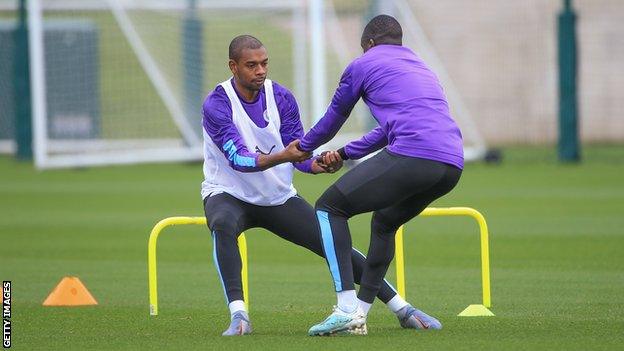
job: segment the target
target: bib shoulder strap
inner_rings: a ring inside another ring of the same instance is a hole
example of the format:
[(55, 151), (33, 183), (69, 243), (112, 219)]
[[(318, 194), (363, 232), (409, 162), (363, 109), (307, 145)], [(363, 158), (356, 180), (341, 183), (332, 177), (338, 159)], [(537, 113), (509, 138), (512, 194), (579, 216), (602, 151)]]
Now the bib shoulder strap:
[(264, 85), (265, 91), (267, 111), (269, 117), (275, 126), (279, 129), (281, 125), (281, 120), (277, 106), (275, 98), (273, 86), (273, 82), (269, 79), (265, 79)]
[(231, 76), (230, 79), (228, 79), (220, 84), (223, 88), (232, 104), (236, 103), (240, 103), (240, 102), (237, 95), (232, 86), (231, 81)]

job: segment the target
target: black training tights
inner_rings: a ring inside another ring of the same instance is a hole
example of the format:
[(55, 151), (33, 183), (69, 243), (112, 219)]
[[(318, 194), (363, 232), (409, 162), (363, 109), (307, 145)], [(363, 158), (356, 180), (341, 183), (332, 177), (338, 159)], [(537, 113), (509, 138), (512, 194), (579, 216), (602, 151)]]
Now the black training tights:
[(317, 216), (320, 225), (323, 243), (334, 282), (337, 291), (354, 289), (351, 258), (351, 238), (347, 222), (350, 217), (362, 213), (374, 211), (372, 218), (370, 244), (360, 283), (359, 299), (371, 304), (380, 289), (387, 270), (394, 256), (395, 234), (398, 228), (420, 213), (433, 201), (451, 191), (458, 182), (462, 172), (459, 168), (440, 162), (424, 159), (397, 155), (384, 150), (345, 174), (320, 197), (316, 204)]

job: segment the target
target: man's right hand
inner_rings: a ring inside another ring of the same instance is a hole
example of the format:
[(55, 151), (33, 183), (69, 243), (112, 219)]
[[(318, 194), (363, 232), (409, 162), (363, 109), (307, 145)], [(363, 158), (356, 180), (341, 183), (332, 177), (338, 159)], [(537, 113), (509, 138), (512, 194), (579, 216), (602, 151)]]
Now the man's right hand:
[(312, 154), (311, 152), (306, 152), (299, 150), (298, 146), (299, 144), (299, 140), (294, 140), (284, 149), (277, 153), (269, 154), (268, 155), (260, 154), (258, 158), (257, 164), (260, 169), (265, 170), (274, 166), (284, 163), (297, 162), (301, 162), (306, 160), (310, 158)]
[(282, 152), (284, 157), (287, 162), (301, 162), (311, 158), (313, 152), (306, 152), (299, 149), (300, 140), (297, 139), (290, 143)]

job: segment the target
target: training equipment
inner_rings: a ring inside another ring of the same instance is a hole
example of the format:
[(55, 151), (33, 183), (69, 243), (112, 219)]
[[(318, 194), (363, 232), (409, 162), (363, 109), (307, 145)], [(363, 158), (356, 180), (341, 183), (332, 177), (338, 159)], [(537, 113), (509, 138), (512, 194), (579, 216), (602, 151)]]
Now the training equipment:
[(97, 305), (98, 303), (78, 277), (69, 276), (62, 279), (48, 296), (43, 303), (43, 306), (74, 306)]
[(340, 334), (367, 335), (366, 316), (359, 305), (353, 312), (349, 313), (343, 311), (335, 305), (332, 314), (322, 322), (311, 327), (307, 334), (311, 336), (328, 336)]
[(235, 313), (232, 317), (231, 322), (227, 330), (222, 333), (223, 336), (231, 336), (251, 334), (252, 330), (250, 321), (246, 313), (241, 311)]
[[(418, 217), (435, 216), (469, 216), (475, 219), (479, 225), (480, 231), (481, 259), (482, 283), (482, 295), (483, 301), (482, 305), (470, 305), (478, 307), (469, 307), (459, 314), (459, 316), (494, 316), (487, 308), (491, 307), (490, 284), (489, 251), (489, 235), (486, 221), (482, 214), (473, 208), (465, 207), (452, 207), (448, 208), (426, 208)], [(404, 260), (403, 233), (403, 225), (398, 230), (395, 239), (395, 258), (398, 293), (406, 300)]]
[(488, 308), (481, 304), (471, 304), (465, 309), (460, 313), (459, 312), (458, 316), (465, 317), (474, 317), (483, 316), (481, 317), (495, 316)]
[(408, 309), (403, 317), (398, 317), (400, 324), (403, 328), (412, 329), (442, 329), (442, 324), (435, 318), (417, 309), (410, 305), (409, 305), (404, 308)]
[[(435, 208), (426, 208), (419, 216), (469, 216), (475, 219), (479, 225), (480, 231), (482, 284), (482, 291), (483, 303), (476, 305), (471, 305), (461, 312), (458, 316), (495, 316), (489, 309), (491, 306), (490, 285), (489, 252), (489, 235), (486, 221), (482, 214), (473, 208), (465, 207)], [(148, 262), (150, 315), (158, 315), (158, 309), (156, 259), (157, 240), (162, 230), (168, 226), (177, 225), (206, 225), (206, 217), (169, 217), (158, 222), (151, 231), (148, 244)], [(398, 292), (405, 300), (406, 296), (403, 237), (403, 225), (397, 232), (395, 240), (395, 259)], [(238, 237), (238, 244), (242, 261), (242, 282), (244, 299), (249, 311), (248, 275), (247, 247), (244, 232)]]
[[(157, 242), (160, 234), (163, 229), (169, 226), (178, 225), (201, 225), (206, 226), (207, 222), (205, 217), (169, 217), (160, 221), (155, 225), (150, 234), (148, 244), (148, 280), (150, 308), (150, 315), (158, 315), (158, 294), (157, 271), (157, 259), (156, 254), (157, 250)], [(242, 261), (242, 280), (243, 296), (248, 311), (249, 309), (248, 280), (247, 248), (245, 234), (241, 233), (238, 238), (238, 245), (240, 254)]]

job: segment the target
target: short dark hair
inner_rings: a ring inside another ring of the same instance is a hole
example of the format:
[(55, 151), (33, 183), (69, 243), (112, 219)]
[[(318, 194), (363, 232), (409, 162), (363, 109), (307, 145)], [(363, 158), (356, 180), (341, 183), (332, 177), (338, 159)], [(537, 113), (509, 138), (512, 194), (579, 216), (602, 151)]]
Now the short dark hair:
[(239, 35), (232, 40), (229, 46), (229, 58), (235, 61), (239, 60), (244, 49), (258, 49), (264, 46), (258, 39), (250, 35)]
[(363, 31), (361, 39), (361, 43), (363, 47), (371, 38), (376, 45), (381, 44), (402, 45), (402, 29), (400, 24), (394, 17), (387, 15), (378, 15), (369, 21)]

